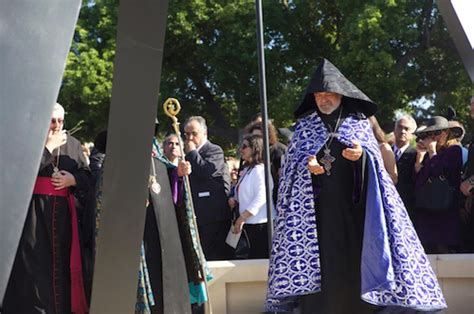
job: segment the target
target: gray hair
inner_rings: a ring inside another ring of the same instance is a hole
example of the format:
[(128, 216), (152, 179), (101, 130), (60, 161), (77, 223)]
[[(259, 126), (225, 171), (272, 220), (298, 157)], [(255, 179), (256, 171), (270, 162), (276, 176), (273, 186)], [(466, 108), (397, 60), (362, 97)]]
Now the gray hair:
[(201, 116), (192, 116), (188, 118), (185, 123), (185, 127), (191, 122), (193, 121), (197, 121), (199, 124), (202, 130), (203, 130), (207, 133), (208, 128), (207, 127), (206, 120)]
[(163, 143), (163, 145), (166, 145), (169, 141), (170, 139), (174, 138), (178, 138), (178, 136), (176, 134), (172, 133), (168, 135), (164, 138)]
[(395, 123), (395, 128), (396, 128), (401, 120), (407, 120), (411, 125), (410, 132), (413, 133), (417, 128), (417, 124), (415, 120), (411, 115), (405, 114), (397, 119)]

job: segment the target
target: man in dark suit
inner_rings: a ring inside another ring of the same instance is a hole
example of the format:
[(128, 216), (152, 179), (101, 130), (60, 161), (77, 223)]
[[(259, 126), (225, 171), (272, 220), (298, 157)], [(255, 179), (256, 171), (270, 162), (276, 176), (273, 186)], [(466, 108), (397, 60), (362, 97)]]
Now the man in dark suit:
[(225, 160), (223, 151), (221, 147), (210, 142), (207, 138), (207, 127), (205, 119), (199, 116), (193, 116), (187, 120), (184, 127), (186, 140), (185, 142), (186, 160), (190, 162), (193, 170), (190, 176), (190, 180), (193, 199), (201, 243), (205, 255), (207, 260), (229, 259), (230, 248), (225, 242), (226, 237), (231, 224), (231, 212), (228, 205), (228, 195), (230, 188), (230, 175)]
[(415, 200), (413, 171), (416, 157), (416, 151), (410, 144), (411, 139), (413, 138), (413, 134), (417, 127), (416, 122), (410, 115), (404, 115), (396, 121), (394, 130), (395, 142), (393, 149), (397, 163), (398, 176), (398, 180), (396, 187), (407, 209), (410, 216), (413, 217), (414, 204)]

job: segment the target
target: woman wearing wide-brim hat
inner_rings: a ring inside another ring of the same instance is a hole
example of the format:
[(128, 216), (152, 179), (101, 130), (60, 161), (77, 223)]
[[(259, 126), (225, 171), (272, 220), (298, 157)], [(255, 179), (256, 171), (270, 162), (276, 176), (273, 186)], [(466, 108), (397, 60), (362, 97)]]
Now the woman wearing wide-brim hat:
[(466, 147), (462, 146), (462, 141), (465, 135), (465, 130), (463, 125), (459, 122), (454, 120), (450, 120), (449, 122), (450, 136), (448, 140), (448, 144), (449, 146), (456, 145), (460, 147), (462, 152), (462, 162), (464, 168), (466, 164), (468, 159), (468, 150)]
[(464, 139), (465, 131), (464, 126), (458, 121), (452, 120), (450, 121), (448, 121), (451, 135), (451, 139), (457, 139), (458, 141), (462, 141), (463, 137)]
[[(449, 188), (458, 191), (461, 180), (462, 162), (462, 151), (460, 145), (454, 145), (450, 146), (448, 142), (452, 135), (451, 131), (452, 127), (446, 118), (439, 116), (434, 116), (425, 123), (426, 128), (414, 133), (418, 136), (417, 143), (417, 157), (415, 165), (416, 176), (415, 187), (415, 195), (421, 196), (420, 192), (423, 186), (435, 178), (445, 178), (449, 184)], [(434, 211), (422, 208), (416, 208), (415, 213), (415, 226), (421, 241), (424, 246), (427, 253), (445, 253), (454, 252), (460, 247), (460, 227), (459, 208), (458, 204), (460, 195), (456, 193), (454, 199), (451, 204), (446, 210), (440, 211)], [(447, 190), (446, 195), (450, 192)]]

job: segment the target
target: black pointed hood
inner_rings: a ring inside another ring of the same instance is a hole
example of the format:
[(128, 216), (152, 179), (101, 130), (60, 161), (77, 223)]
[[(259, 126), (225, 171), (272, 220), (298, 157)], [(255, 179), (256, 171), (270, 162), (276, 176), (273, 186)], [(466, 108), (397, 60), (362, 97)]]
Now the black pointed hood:
[(371, 100), (360, 90), (345, 77), (331, 62), (324, 58), (317, 68), (306, 90), (304, 98), (302, 102), (296, 110), (294, 114), (297, 119), (304, 115), (316, 110), (316, 104), (314, 98), (313, 93), (318, 92), (331, 92), (343, 95), (343, 103), (352, 105), (355, 110), (362, 113), (367, 116), (374, 115), (377, 110), (377, 105)]

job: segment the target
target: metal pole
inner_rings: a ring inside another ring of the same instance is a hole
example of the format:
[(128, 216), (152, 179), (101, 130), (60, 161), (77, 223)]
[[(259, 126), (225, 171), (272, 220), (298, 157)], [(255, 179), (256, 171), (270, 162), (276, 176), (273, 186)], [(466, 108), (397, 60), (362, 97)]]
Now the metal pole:
[[(270, 253), (271, 251), (273, 230), (272, 209), (272, 192), (270, 188), (270, 181), (271, 177), (270, 168), (269, 142), (268, 133), (268, 123), (267, 102), (266, 87), (265, 64), (264, 47), (263, 22), (262, 5), (261, 0), (256, 0), (257, 41), (257, 45), (259, 65), (259, 82), (261, 110), (263, 127), (264, 152), (265, 168), (265, 184), (266, 192), (267, 222), (269, 247)], [(275, 181), (274, 184), (276, 186)]]

